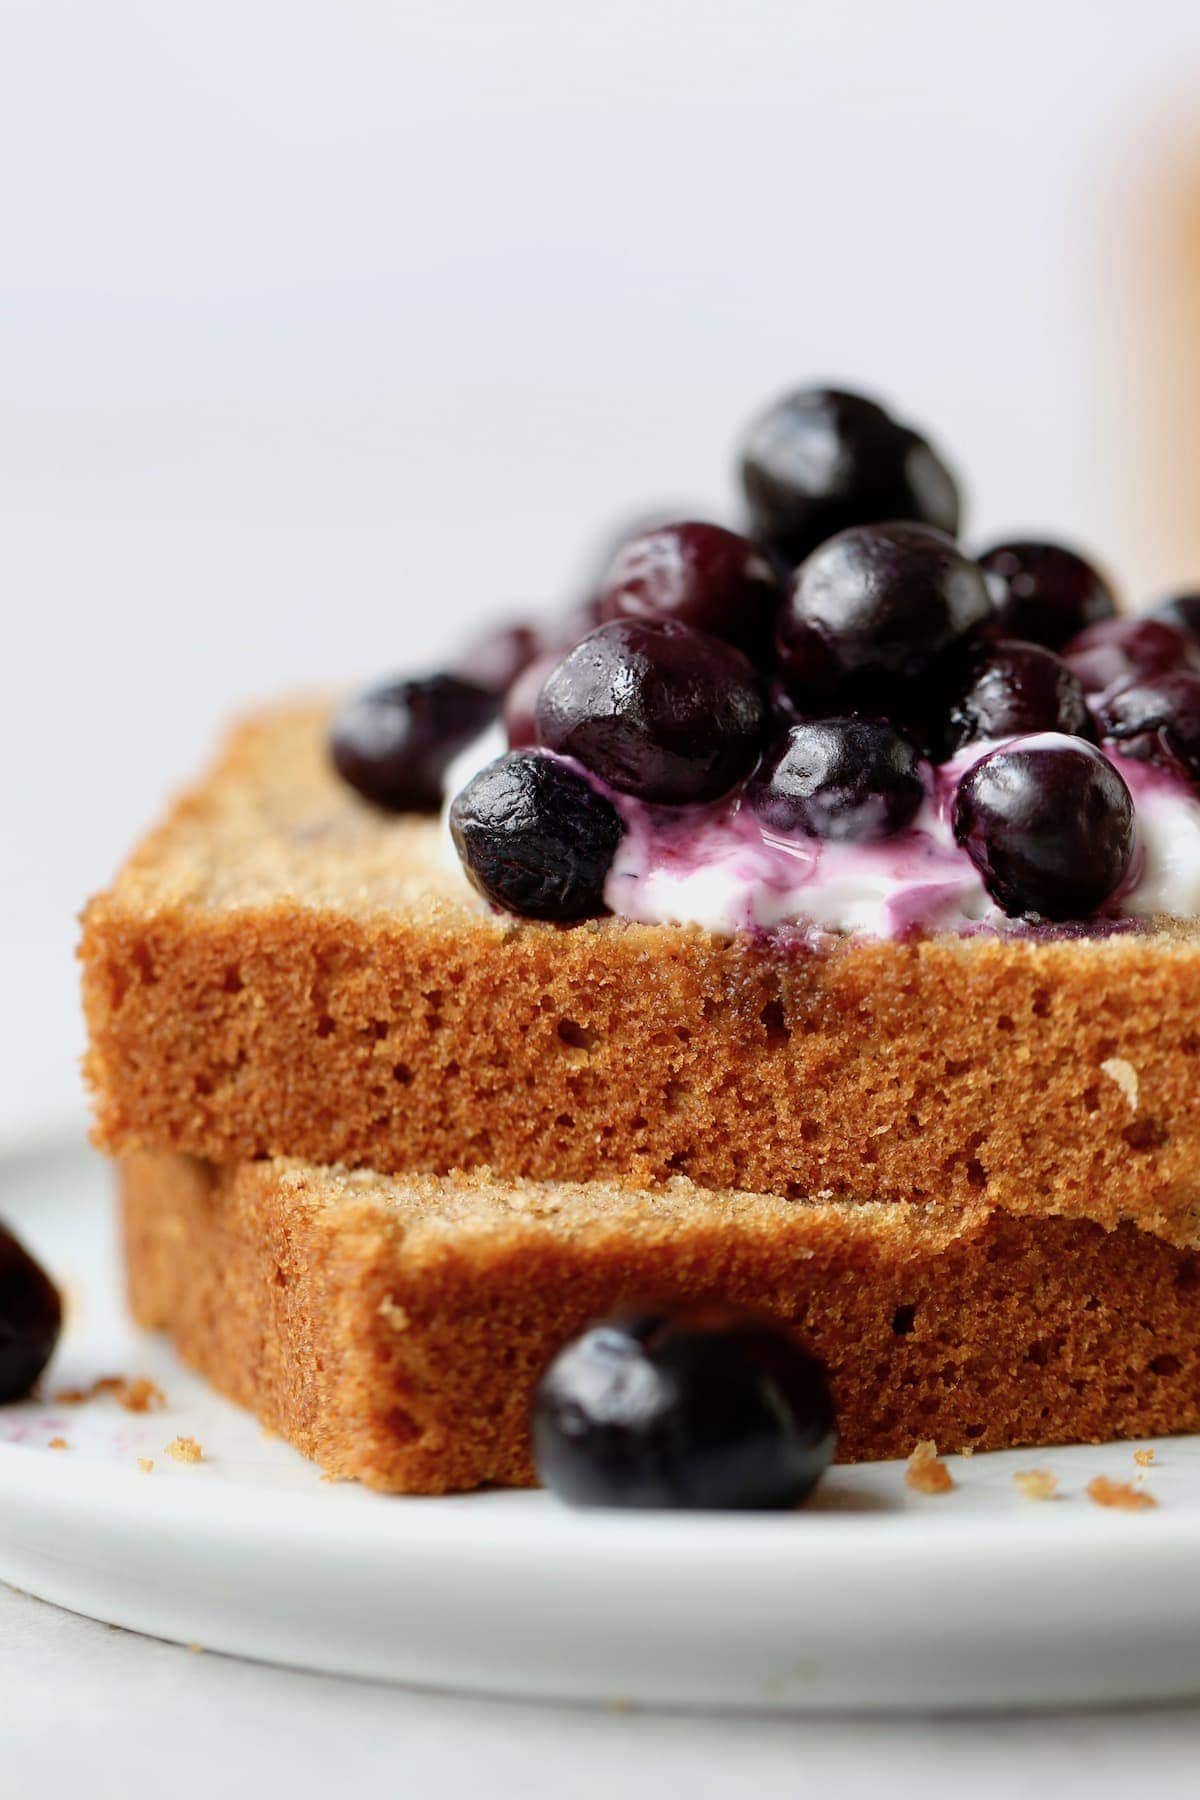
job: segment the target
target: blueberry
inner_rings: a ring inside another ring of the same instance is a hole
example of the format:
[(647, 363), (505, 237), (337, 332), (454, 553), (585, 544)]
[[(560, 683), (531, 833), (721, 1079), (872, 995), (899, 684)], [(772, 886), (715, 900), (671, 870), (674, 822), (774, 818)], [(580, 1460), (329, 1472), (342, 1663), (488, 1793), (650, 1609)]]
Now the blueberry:
[(835, 1413), (825, 1372), (778, 1324), (724, 1308), (626, 1315), (593, 1325), (560, 1352), (542, 1379), (535, 1397), (532, 1426), (535, 1463), (542, 1483), (564, 1500), (577, 1505), (653, 1508), (772, 1510), (793, 1508), (807, 1498), (831, 1460), (835, 1441)]
[(1200, 646), (1188, 633), (1164, 621), (1147, 617), (1107, 619), (1084, 630), (1069, 641), (1062, 654), (1088, 693), (1094, 693), (1181, 668), (1200, 669)]
[(777, 567), (756, 543), (720, 526), (698, 521), (665, 525), (629, 540), (618, 550), (606, 574), (599, 598), (600, 619), (637, 618), (672, 618), (736, 645), (754, 660), (764, 660), (769, 652), (775, 618), (783, 593)]
[(562, 658), (559, 652), (548, 652), (540, 655), (523, 670), (513, 683), (504, 701), (502, 717), (509, 747), (514, 750), (529, 747), (537, 743), (536, 708), (544, 681)]
[(46, 1366), (57, 1343), (61, 1326), (61, 1304), (58, 1291), (37, 1262), (8, 1231), (0, 1226), (0, 1404), (27, 1397)]
[(505, 754), (478, 773), (453, 801), (448, 819), (453, 840), (471, 883), (495, 905), (531, 919), (569, 921), (605, 913), (604, 885), (624, 828), (615, 807), (578, 772), (556, 759), (532, 750)]
[(1099, 750), (1074, 738), (1046, 736), (1027, 738), (987, 755), (969, 769), (959, 785), (953, 808), (953, 833), (982, 875), (986, 889), (1007, 914), (1059, 921), (1087, 918), (1116, 892), (1128, 869), (1134, 841), (1134, 812), (1129, 790), (1116, 769)]
[(1064, 660), (1042, 646), (1017, 640), (1000, 640), (990, 645), (974, 660), (964, 686), (951, 703), (943, 748), (948, 755), (970, 742), (1050, 731), (1090, 738), (1094, 735), (1083, 686)]
[(889, 686), (923, 677), (950, 652), (961, 647), (990, 614), (988, 593), (981, 573), (943, 533), (911, 523), (890, 523), (848, 529), (819, 547), (798, 569), (780, 615), (777, 636), (779, 672), (787, 685), (812, 698), (852, 695), (857, 686), (882, 697)]
[(331, 758), (339, 774), (364, 798), (389, 811), (437, 812), (441, 807), (444, 771), (457, 754), (492, 722), (496, 711), (496, 697), (483, 688), (449, 673), (400, 681), (361, 693), (346, 704), (333, 722), (330, 739)]
[(852, 716), (804, 721), (793, 726), (752, 787), (751, 802), (757, 815), (774, 830), (834, 840), (870, 842), (889, 837), (910, 823), (925, 796), (919, 751), (888, 723)]
[(1058, 651), (1084, 628), (1114, 616), (1117, 607), (1111, 587), (1095, 567), (1076, 552), (1062, 545), (1035, 540), (996, 545), (979, 558), (995, 607), (994, 630), (999, 637), (1029, 640)]
[(708, 801), (724, 795), (757, 764), (767, 715), (761, 683), (747, 660), (732, 645), (673, 621), (618, 620), (597, 628), (569, 653), (545, 681), (537, 705), (538, 740), (550, 749), (575, 758), (610, 787), (648, 801), (671, 805)]
[(856, 394), (831, 389), (809, 389), (791, 393), (765, 411), (751, 424), (741, 447), (740, 472), (754, 534), (773, 547), (794, 565), (828, 538), (852, 526), (890, 520), (913, 520), (956, 535), (960, 524), (960, 494), (953, 474), (924, 438), (896, 421), (875, 402)]
[(485, 630), (469, 643), (456, 662), (454, 674), (497, 695), (505, 694), (523, 670), (539, 653), (543, 646), (541, 633), (534, 625), (524, 622), (508, 622)]
[(1183, 631), (1193, 638), (1200, 640), (1200, 593), (1185, 593), (1165, 600), (1153, 608), (1147, 616), (1162, 621)]
[(1095, 710), (1103, 737), (1125, 755), (1156, 764), (1195, 783), (1200, 783), (1200, 672), (1181, 670), (1130, 684), (1100, 697)]

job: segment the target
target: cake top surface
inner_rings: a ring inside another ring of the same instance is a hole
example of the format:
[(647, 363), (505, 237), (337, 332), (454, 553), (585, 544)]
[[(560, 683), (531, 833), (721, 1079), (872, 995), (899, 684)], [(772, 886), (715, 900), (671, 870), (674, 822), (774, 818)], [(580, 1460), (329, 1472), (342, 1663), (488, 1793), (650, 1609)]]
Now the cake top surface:
[[(141, 915), (180, 910), (204, 913), (293, 907), (362, 922), (403, 917), (407, 925), (454, 932), (470, 929), (502, 936), (564, 929), (491, 910), (469, 887), (446, 836), (444, 822), (435, 816), (387, 813), (360, 798), (332, 769), (327, 746), (331, 701), (310, 697), (277, 703), (240, 718), (229, 731), (212, 765), (196, 784), (184, 791), (128, 858), (109, 891), (94, 904)], [(650, 942), (686, 927), (609, 918), (585, 920), (569, 929), (594, 934), (623, 932)], [(1135, 933), (1053, 940), (1061, 948), (1115, 951), (1147, 941), (1144, 928)], [(1189, 921), (1155, 920), (1154, 940), (1163, 946), (1192, 940)], [(937, 942), (980, 946), (980, 938), (940, 938)]]

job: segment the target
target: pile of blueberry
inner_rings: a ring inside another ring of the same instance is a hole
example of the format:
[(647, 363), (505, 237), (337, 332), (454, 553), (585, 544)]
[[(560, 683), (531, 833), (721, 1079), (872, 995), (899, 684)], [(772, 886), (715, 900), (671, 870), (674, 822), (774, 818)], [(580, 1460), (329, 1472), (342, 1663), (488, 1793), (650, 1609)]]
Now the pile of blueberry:
[(1140, 618), (1119, 619), (1111, 587), (1085, 558), (1054, 542), (1009, 542), (972, 557), (957, 543), (961, 504), (956, 479), (928, 441), (868, 398), (820, 388), (789, 394), (750, 425), (739, 460), (747, 533), (693, 520), (643, 529), (619, 547), (595, 594), (555, 631), (509, 626), (483, 640), (457, 672), (380, 688), (353, 701), (333, 727), (335, 766), (367, 798), (392, 810), (437, 809), (448, 764), (499, 710), (511, 749), (470, 781), (451, 806), (451, 831), (469, 878), (495, 905), (531, 918), (568, 921), (603, 913), (605, 881), (624, 830), (622, 796), (654, 808), (751, 807), (773, 833), (874, 843), (909, 826), (929, 789), (929, 770), (976, 742), (1013, 739), (970, 765), (953, 798), (953, 832), (1006, 914), (1061, 922), (1101, 910), (1125, 880), (1135, 843), (1131, 793), (1101, 743), (1200, 783), (1200, 594), (1177, 599)]

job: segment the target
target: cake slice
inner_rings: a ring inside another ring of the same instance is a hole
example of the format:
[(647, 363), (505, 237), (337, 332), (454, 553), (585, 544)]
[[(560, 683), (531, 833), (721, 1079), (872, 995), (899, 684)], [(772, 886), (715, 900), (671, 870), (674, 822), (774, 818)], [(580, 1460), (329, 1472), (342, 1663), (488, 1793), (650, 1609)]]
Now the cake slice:
[(767, 1311), (790, 1323), (828, 1367), (837, 1403), (842, 1460), (904, 1456), (931, 1437), (945, 1451), (1163, 1434), (1200, 1428), (1200, 1269), (1196, 1258), (1126, 1224), (1111, 1232), (1079, 1219), (1016, 1217), (977, 1203), (962, 1210), (706, 1192), (679, 1178), (650, 1194), (606, 1184), (504, 1182), (490, 1175), (393, 1178), (281, 1161), (220, 1168), (181, 1156), (134, 1154), (120, 1167), (131, 1302), (140, 1324), (169, 1330), (185, 1360), (331, 1473), (394, 1492), (437, 1493), (490, 1484), (529, 1485), (528, 1408), (536, 1379), (564, 1340), (599, 1316), (640, 1299), (668, 1303), (718, 1300)]
[(365, 804), (327, 765), (325, 708), (300, 706), (265, 713), (237, 729), (210, 774), (182, 800), (84, 914), (82, 953), (97, 1141), (108, 1152), (177, 1151), (224, 1163), (280, 1155), (394, 1171), (490, 1167), (501, 1177), (652, 1184), (682, 1173), (704, 1187), (920, 1203), (927, 1201), (1132, 1223), (1184, 1247), (1200, 1242), (1200, 938), (1189, 925), (1092, 934), (936, 936), (904, 941), (851, 935), (809, 944), (608, 918), (564, 928), (490, 913), (470, 891), (435, 819), (389, 816)]

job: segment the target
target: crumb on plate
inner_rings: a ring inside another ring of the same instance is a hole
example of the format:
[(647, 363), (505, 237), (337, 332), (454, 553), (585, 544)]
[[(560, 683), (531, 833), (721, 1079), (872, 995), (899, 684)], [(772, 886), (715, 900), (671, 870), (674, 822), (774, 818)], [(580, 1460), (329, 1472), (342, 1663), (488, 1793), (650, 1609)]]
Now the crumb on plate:
[(69, 1448), (68, 1441), (63, 1436), (56, 1436), (49, 1440), (48, 1447), (53, 1450), (64, 1450)]
[(1026, 1499), (1037, 1501), (1050, 1500), (1054, 1495), (1058, 1485), (1058, 1478), (1052, 1471), (1042, 1468), (1014, 1472), (1013, 1480)]
[(75, 1406), (103, 1396), (111, 1396), (126, 1410), (136, 1413), (142, 1413), (160, 1409), (166, 1405), (166, 1397), (156, 1383), (144, 1376), (130, 1377), (117, 1375), (99, 1377), (87, 1388), (64, 1389), (53, 1397), (57, 1404)]
[(190, 1436), (178, 1436), (172, 1442), (165, 1446), (165, 1453), (178, 1463), (195, 1464), (204, 1460), (204, 1452), (195, 1438)]
[(153, 1471), (154, 1467), (154, 1462), (152, 1458), (141, 1456), (137, 1457), (137, 1465), (140, 1471), (147, 1474)]
[(1113, 1481), (1105, 1476), (1098, 1476), (1088, 1483), (1085, 1490), (1089, 1498), (1097, 1505), (1108, 1508), (1131, 1511), (1144, 1510), (1156, 1507), (1158, 1502), (1150, 1493), (1129, 1483)]
[(1156, 1451), (1151, 1447), (1136, 1449), (1133, 1453), (1134, 1462), (1140, 1467), (1148, 1467), (1156, 1461)]
[(956, 1485), (945, 1463), (938, 1457), (936, 1443), (932, 1440), (921, 1440), (914, 1448), (908, 1460), (906, 1472), (906, 1482), (912, 1489), (925, 1494), (941, 1494), (952, 1490)]

